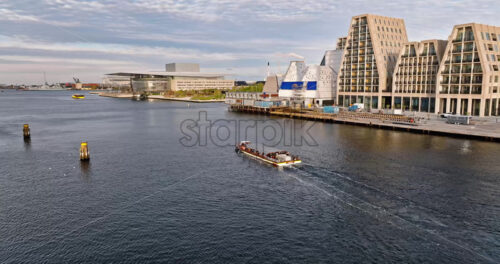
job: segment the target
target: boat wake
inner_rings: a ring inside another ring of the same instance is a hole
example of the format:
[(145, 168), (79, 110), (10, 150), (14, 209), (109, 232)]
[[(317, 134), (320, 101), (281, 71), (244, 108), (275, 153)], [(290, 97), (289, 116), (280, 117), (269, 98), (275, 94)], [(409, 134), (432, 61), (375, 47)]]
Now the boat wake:
[(461, 233), (454, 230), (450, 231), (450, 227), (454, 223), (447, 224), (437, 219), (434, 215), (440, 214), (440, 219), (451, 219), (450, 215), (444, 215), (440, 212), (421, 206), (406, 198), (388, 192), (381, 189), (353, 179), (340, 173), (323, 168), (319, 168), (306, 164), (302, 164), (301, 166), (288, 168), (285, 172), (286, 175), (296, 180), (305, 186), (315, 190), (322, 194), (334, 199), (383, 223), (389, 224), (401, 230), (411, 233), (432, 245), (439, 246), (443, 244), (457, 248), (485, 261), (495, 263), (494, 259), (488, 256), (486, 252), (479, 252), (476, 247), (470, 245), (463, 241), (463, 234), (455, 237), (451, 237), (451, 233)]

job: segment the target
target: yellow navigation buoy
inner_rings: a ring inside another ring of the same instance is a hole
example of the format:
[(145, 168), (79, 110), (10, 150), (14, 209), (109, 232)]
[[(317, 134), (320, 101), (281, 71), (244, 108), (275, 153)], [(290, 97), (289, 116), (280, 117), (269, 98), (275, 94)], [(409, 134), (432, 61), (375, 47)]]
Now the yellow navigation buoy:
[(24, 138), (30, 138), (30, 129), (29, 124), (24, 124), (23, 127), (23, 134)]
[(81, 142), (80, 151), (80, 160), (85, 161), (90, 159), (90, 156), (88, 147), (88, 143), (86, 142)]

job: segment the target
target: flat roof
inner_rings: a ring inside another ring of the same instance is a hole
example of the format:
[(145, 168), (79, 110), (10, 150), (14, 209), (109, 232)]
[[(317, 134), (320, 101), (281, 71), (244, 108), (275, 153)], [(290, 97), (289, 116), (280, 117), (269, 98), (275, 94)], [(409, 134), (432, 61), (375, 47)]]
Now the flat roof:
[(104, 75), (113, 76), (124, 76), (131, 77), (141, 75), (159, 76), (166, 77), (206, 77), (204, 78), (211, 77), (223, 77), (229, 75), (227, 74), (215, 73), (211, 73), (189, 72), (175, 72), (157, 71), (154, 71), (150, 72), (125, 72), (109, 73)]

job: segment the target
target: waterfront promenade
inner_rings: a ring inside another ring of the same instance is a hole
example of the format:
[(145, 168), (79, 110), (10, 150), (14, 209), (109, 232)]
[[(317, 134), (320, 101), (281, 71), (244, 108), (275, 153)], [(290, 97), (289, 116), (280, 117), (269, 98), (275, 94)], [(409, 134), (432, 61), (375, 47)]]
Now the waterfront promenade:
[(341, 112), (337, 114), (331, 114), (308, 111), (291, 112), (284, 108), (269, 109), (253, 107), (239, 107), (229, 106), (231, 111), (270, 115), (290, 118), (355, 125), (367, 126), (375, 128), (395, 130), (426, 134), (440, 135), (465, 138), (470, 138), (488, 141), (500, 142), (500, 120), (493, 118), (478, 118), (473, 120), (471, 125), (466, 125), (448, 124), (445, 119), (432, 114), (427, 118), (415, 118), (415, 122), (409, 122), (413, 117), (389, 115), (365, 113), (345, 112)]
[[(167, 97), (160, 95), (150, 95), (149, 94), (148, 99), (162, 100), (173, 101), (187, 102), (200, 103), (217, 103), (224, 102), (224, 99), (204, 100), (200, 100), (192, 99), (189, 97), (183, 97), (179, 98), (171, 97)], [(99, 95), (105, 97), (120, 98), (131, 99), (133, 98), (133, 94), (129, 93), (99, 93)]]

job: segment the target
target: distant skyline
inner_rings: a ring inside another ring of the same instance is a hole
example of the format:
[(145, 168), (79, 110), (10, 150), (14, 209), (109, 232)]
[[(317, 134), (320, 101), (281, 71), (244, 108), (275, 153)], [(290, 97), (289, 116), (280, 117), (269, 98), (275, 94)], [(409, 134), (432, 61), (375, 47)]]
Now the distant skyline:
[(133, 1), (107, 0), (9, 0), (0, 2), (0, 84), (41, 84), (45, 71), (48, 83), (71, 82), (74, 76), (85, 82), (100, 82), (105, 73), (140, 70), (145, 71), (164, 70), (165, 64), (171, 62), (195, 62), (201, 64), (202, 71), (232, 74), (232, 78), (239, 80), (264, 80), (268, 61), (274, 72), (284, 72), (295, 54), (304, 57), (307, 64), (319, 64), (325, 50), (334, 49), (337, 38), (345, 36), (352, 16), (368, 13), (403, 18), (406, 24), (409, 40), (414, 41), (428, 39), (447, 39), (454, 25), (473, 22), (500, 26), (500, 6), (493, 0), (395, 1), (389, 2), (361, 0), (344, 1), (318, 0), (314, 1), (296, 0), (216, 0), (137, 0)]

